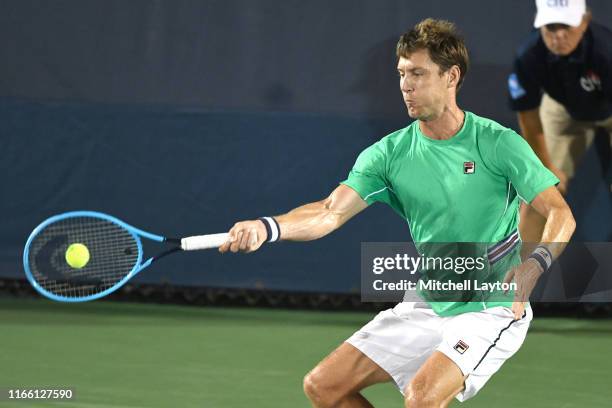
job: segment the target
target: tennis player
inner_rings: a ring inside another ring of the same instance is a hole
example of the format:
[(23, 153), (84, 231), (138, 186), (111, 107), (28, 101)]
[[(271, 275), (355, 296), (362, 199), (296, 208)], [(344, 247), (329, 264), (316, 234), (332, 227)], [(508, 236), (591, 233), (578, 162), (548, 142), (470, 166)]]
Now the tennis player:
[[(393, 308), (380, 313), (316, 366), (304, 379), (304, 391), (314, 407), (373, 407), (359, 392), (372, 384), (393, 381), (404, 396), (406, 407), (446, 407), (454, 398), (463, 401), (475, 395), (489, 379), (522, 345), (533, 314), (526, 300), (540, 275), (559, 254), (572, 235), (575, 225), (572, 213), (555, 186), (559, 181), (540, 161), (524, 139), (508, 128), (459, 108), (455, 96), (463, 82), (468, 68), (468, 52), (453, 24), (446, 21), (426, 19), (400, 37), (397, 48), (399, 84), (409, 116), (416, 120), (407, 127), (385, 137), (362, 152), (348, 176), (326, 199), (301, 206), (283, 215), (236, 223), (230, 230), (230, 240), (219, 248), (221, 252), (249, 252), (257, 250), (264, 242), (277, 240), (306, 241), (320, 238), (332, 232), (374, 202), (385, 202), (408, 221), (415, 242), (472, 242), (495, 243), (488, 249), (488, 265), (499, 281), (514, 281), (518, 287), (514, 297), (504, 301), (452, 302), (401, 302)], [(519, 256), (518, 210), (522, 199), (547, 219), (541, 244), (524, 263)]]

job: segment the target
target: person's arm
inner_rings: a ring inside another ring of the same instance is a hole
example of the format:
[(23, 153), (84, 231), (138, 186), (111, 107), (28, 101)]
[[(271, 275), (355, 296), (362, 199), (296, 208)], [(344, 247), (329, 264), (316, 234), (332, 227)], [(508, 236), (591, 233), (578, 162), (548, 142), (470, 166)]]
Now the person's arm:
[(547, 247), (555, 260), (564, 249), (574, 232), (576, 223), (570, 208), (564, 199), (555, 188), (551, 187), (539, 193), (530, 204), (539, 213), (547, 219), (541, 241), (542, 245)]
[[(281, 239), (292, 241), (306, 241), (318, 239), (332, 232), (340, 227), (351, 218), (369, 205), (350, 187), (340, 184), (326, 199), (298, 207), (285, 214), (274, 217), (279, 226)], [(229, 231), (229, 240), (219, 248), (219, 252), (252, 252), (258, 249), (267, 239), (267, 232), (264, 223), (259, 220), (250, 220), (236, 223)]]
[(567, 177), (564, 172), (553, 165), (547, 148), (542, 125), (539, 114), (539, 108), (523, 111), (517, 112), (518, 121), (523, 138), (527, 141), (538, 157), (544, 166), (551, 170), (560, 180), (558, 187), (562, 194), (566, 193), (567, 181)]
[[(574, 232), (576, 223), (570, 208), (557, 189), (553, 187), (549, 187), (537, 195), (530, 204), (536, 211), (546, 218), (546, 222), (541, 242), (538, 248), (543, 247), (551, 257), (551, 263), (562, 253)], [(531, 293), (544, 269), (538, 260), (533, 257), (529, 257), (519, 266), (508, 273), (504, 282), (509, 283), (514, 279), (518, 285), (515, 294), (515, 302), (512, 308), (516, 319), (520, 319), (524, 310), (524, 302), (528, 301)]]
[(543, 129), (539, 114), (539, 108), (529, 110), (516, 112), (521, 132), (521, 134), (529, 144), (543, 164), (550, 169), (551, 165), (550, 155), (547, 149), (543, 131)]

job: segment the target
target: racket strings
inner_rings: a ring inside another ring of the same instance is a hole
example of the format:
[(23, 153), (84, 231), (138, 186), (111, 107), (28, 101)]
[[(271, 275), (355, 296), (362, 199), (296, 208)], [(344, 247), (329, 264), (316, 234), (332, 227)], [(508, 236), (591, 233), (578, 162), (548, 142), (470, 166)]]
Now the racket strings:
[[(113, 222), (103, 219), (83, 216), (59, 220), (45, 227), (32, 241), (28, 257), (32, 276), (43, 289), (59, 296), (70, 298), (83, 297), (99, 293), (114, 286), (131, 272), (138, 260), (139, 247), (136, 240), (128, 231)], [(68, 246), (78, 242), (88, 248), (90, 256), (89, 262), (82, 268), (74, 268), (67, 263), (65, 256)]]

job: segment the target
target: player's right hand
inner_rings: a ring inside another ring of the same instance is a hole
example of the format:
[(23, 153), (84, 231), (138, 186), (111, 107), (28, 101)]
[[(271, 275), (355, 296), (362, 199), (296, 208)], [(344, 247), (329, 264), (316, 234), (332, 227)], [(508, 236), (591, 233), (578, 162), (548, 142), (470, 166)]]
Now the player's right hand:
[(229, 231), (229, 235), (228, 240), (223, 245), (219, 247), (219, 252), (224, 253), (230, 251), (234, 253), (238, 252), (249, 253), (255, 251), (260, 248), (267, 238), (267, 234), (266, 229), (262, 221), (258, 220), (237, 222)]

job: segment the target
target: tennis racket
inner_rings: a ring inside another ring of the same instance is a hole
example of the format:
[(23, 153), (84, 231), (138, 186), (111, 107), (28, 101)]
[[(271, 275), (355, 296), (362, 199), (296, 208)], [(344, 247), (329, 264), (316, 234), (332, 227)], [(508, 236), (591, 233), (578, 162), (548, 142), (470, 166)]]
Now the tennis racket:
[[(23, 262), (26, 275), (33, 287), (42, 295), (53, 300), (65, 302), (81, 302), (101, 298), (115, 291), (140, 272), (161, 258), (175, 252), (207, 249), (219, 247), (229, 238), (227, 233), (205, 235), (182, 238), (167, 238), (140, 230), (114, 217), (102, 213), (89, 211), (76, 211), (53, 216), (43, 222), (33, 230), (26, 243), (23, 255)], [(142, 238), (162, 243), (169, 244), (165, 250), (145, 260), (142, 242)]]

